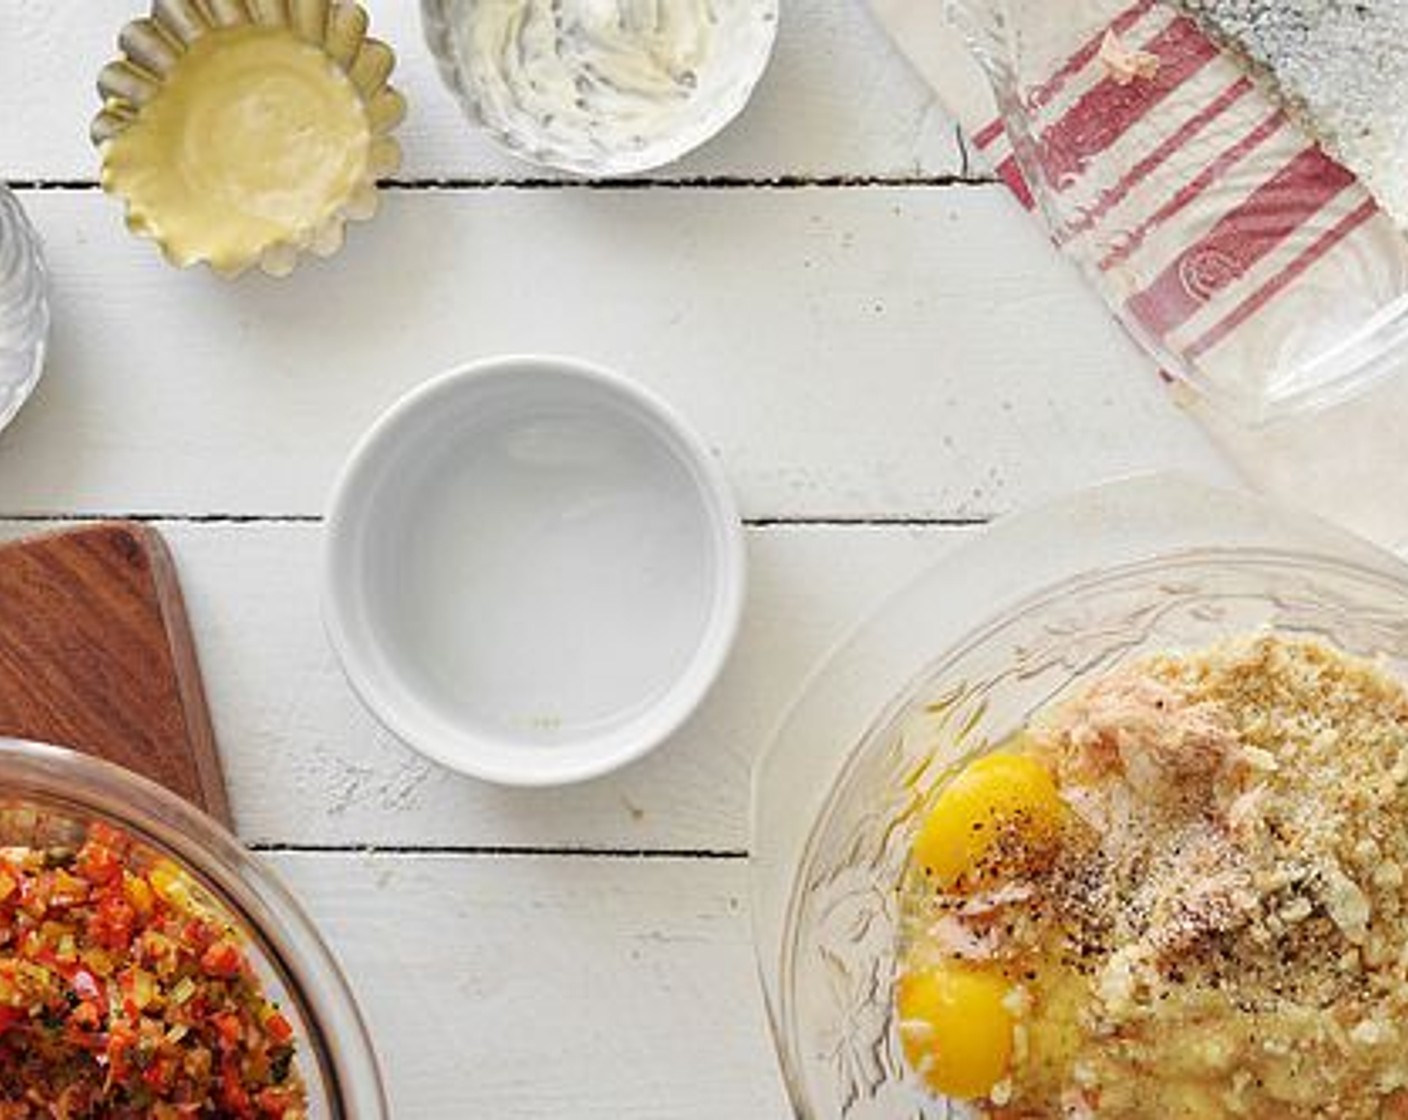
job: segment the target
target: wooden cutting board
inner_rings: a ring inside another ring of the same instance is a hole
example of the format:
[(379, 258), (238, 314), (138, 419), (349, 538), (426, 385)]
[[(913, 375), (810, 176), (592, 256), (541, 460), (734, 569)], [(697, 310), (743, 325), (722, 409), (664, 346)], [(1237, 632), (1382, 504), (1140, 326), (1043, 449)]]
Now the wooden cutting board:
[(192, 637), (172, 557), (156, 530), (137, 524), (112, 521), (0, 545), (0, 735), (68, 746), (128, 767), (172, 789), (228, 825), (230, 812)]

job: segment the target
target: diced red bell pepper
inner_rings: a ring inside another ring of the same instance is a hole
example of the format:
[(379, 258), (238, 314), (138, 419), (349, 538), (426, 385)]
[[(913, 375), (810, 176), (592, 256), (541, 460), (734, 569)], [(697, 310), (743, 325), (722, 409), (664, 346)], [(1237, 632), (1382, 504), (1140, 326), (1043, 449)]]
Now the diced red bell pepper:
[(221, 940), (214, 942), (201, 956), (201, 967), (206, 974), (220, 979), (230, 979), (240, 975), (245, 965), (244, 956), (239, 947), (229, 940)]
[(135, 910), (121, 895), (111, 894), (103, 897), (89, 922), (89, 935), (94, 942), (106, 949), (125, 952), (130, 946), (137, 918)]
[(123, 869), (122, 860), (115, 850), (91, 838), (80, 850), (75, 860), (75, 869), (80, 876), (92, 883), (102, 885), (111, 883), (120, 877)]
[(216, 1029), (223, 1047), (232, 1048), (238, 1044), (243, 1035), (243, 1025), (239, 1017), (231, 1013), (224, 1013), (213, 1016), (212, 1022)]
[(294, 1031), (292, 1025), (281, 1013), (273, 1012), (265, 1021), (265, 1028), (270, 1039), (277, 1044), (285, 1044), (293, 1038)]

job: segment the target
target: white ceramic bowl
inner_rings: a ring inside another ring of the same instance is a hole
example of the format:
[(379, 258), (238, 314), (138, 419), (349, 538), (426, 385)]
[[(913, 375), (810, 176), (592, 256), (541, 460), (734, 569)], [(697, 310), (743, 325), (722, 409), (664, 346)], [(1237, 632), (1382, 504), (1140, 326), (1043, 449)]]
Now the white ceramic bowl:
[(615, 176), (646, 171), (676, 160), (717, 134), (742, 111), (767, 66), (776, 40), (779, 0), (447, 0), (420, 0), (426, 37), (445, 83), (455, 95), (466, 117), (509, 153), (533, 163), (588, 176)]
[(550, 785), (590, 779), (634, 760), (667, 738), (695, 709), (722, 667), (737, 631), (745, 584), (742, 529), (727, 484), (705, 447), (663, 404), (633, 384), (598, 368), (558, 357), (508, 357), (470, 365), (429, 382), (406, 396), (376, 423), (352, 455), (334, 495), (326, 539), (324, 613), (331, 640), (357, 693), (385, 726), (409, 745), (453, 770), (508, 785)]

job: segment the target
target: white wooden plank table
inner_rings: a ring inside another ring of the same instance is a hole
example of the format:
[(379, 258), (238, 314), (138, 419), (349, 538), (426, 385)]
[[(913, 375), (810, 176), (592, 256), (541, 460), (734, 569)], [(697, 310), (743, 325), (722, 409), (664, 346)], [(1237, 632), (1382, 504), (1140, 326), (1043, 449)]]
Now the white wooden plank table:
[[(13, 536), (70, 519), (116, 515), (154, 520), (172, 543), (183, 572), (241, 835), (275, 862), (310, 908), (349, 972), (381, 1049), (396, 1115), (411, 1118), (782, 1118), (786, 1113), (754, 977), (746, 909), (747, 785), (751, 762), (810, 667), (883, 595), (988, 519), (1046, 494), (1122, 473), (1165, 466), (1217, 480), (1227, 473), (1197, 426), (1175, 408), (1144, 362), (993, 184), (971, 180), (954, 129), (854, 0), (789, 0), (774, 64), (748, 113), (722, 137), (676, 167), (624, 185), (570, 183), (508, 161), (467, 129), (433, 73), (409, 0), (377, 0), (373, 25), (401, 54), (397, 82), (411, 98), (404, 167), (375, 224), (353, 230), (347, 250), (282, 282), (176, 273), (122, 230), (116, 206), (98, 192), (86, 132), (94, 77), (131, 2), (1, 0), (0, 175), (14, 181), (48, 245), (57, 315), (51, 362), (43, 388), (0, 442), (0, 535)], [(577, 789), (523, 794), (464, 781), (423, 762), (374, 726), (340, 678), (315, 614), (319, 520), (330, 481), (358, 433), (403, 390), (461, 360), (513, 350), (568, 351), (618, 367), (658, 390), (694, 421), (728, 468), (749, 524), (752, 596), (735, 660), (697, 718), (658, 754), (614, 777)]]

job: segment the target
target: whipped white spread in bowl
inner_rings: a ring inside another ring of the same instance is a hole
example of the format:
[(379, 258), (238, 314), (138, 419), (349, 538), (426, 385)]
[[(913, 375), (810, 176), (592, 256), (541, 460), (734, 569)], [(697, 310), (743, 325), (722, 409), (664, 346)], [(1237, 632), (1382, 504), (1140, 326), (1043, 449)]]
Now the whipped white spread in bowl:
[(617, 175), (643, 171), (676, 160), (717, 133), (743, 109), (770, 56), (777, 28), (778, 0), (421, 0), (427, 36), (447, 84), (455, 92), (467, 116), (512, 153), (532, 162), (585, 175)]

